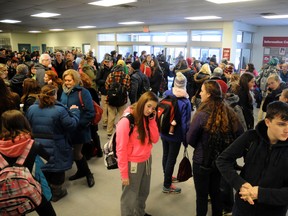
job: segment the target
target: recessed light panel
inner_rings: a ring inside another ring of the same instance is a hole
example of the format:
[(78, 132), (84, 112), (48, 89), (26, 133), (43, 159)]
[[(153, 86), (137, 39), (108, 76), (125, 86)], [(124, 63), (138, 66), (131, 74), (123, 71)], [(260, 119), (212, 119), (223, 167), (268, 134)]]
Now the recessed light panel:
[(61, 15), (56, 13), (42, 12), (44, 13), (40, 13), (32, 15), (30, 16), (35, 17), (46, 18), (53, 17)]
[(49, 31), (64, 31), (64, 29), (49, 29)]
[(7, 23), (12, 24), (21, 22), (22, 21), (14, 20), (7, 19), (3, 20), (0, 20), (1, 23)]
[(211, 20), (216, 19), (220, 19), (223, 17), (213, 16), (197, 16), (195, 17), (187, 17), (184, 19), (195, 20)]
[(145, 22), (135, 21), (131, 21), (127, 22), (121, 22), (117, 24), (126, 25), (133, 25), (142, 24)]
[(205, 0), (207, 1), (218, 4), (222, 4), (233, 3), (238, 3), (243, 2), (254, 1), (252, 0)]
[(29, 31), (29, 33), (41, 33), (41, 31), (35, 30), (31, 30), (33, 31)]
[(137, 0), (116, 0), (118, 1), (114, 0), (113, 1), (111, 0), (99, 0), (101, 1), (97, 1), (89, 3), (88, 4), (99, 6), (101, 6), (108, 7), (117, 5), (126, 4), (130, 3), (137, 2)]
[(267, 16), (262, 16), (263, 18), (270, 19), (287, 19), (288, 17), (288, 15), (269, 15)]
[(76, 28), (87, 29), (92, 28), (96, 28), (96, 26), (90, 26), (86, 25), (88, 26), (79, 26)]

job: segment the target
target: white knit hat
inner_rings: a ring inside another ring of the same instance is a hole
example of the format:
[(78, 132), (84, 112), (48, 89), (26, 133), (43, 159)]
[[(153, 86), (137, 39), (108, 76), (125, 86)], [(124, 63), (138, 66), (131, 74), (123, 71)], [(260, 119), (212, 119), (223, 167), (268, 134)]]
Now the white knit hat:
[(178, 72), (177, 71), (176, 76), (174, 82), (174, 87), (184, 89), (186, 90), (187, 81), (186, 77), (182, 74), (184, 73)]

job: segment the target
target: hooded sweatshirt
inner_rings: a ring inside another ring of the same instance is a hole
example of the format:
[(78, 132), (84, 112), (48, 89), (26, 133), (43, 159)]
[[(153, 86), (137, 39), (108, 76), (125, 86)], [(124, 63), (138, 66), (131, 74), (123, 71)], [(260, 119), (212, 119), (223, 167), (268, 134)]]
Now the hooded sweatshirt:
[[(267, 134), (267, 127), (264, 120), (257, 124), (255, 130), (250, 130), (246, 132), (233, 142), (218, 158), (216, 162), (218, 168), (225, 180), (237, 191), (235, 195), (235, 203), (239, 211), (239, 215), (252, 216), (285, 216), (287, 211), (288, 203), (288, 141), (279, 141), (275, 144), (271, 145)], [(253, 201), (256, 203), (252, 205), (240, 198), (239, 191), (241, 187), (246, 181), (253, 186), (259, 186), (258, 193), (258, 199)], [(245, 163), (239, 176), (234, 168), (234, 163), (236, 158), (239, 158), (243, 156)]]
[[(159, 138), (159, 134), (157, 124), (155, 118), (148, 120), (148, 127), (145, 123), (144, 127), (149, 129), (151, 143), (149, 140), (149, 136), (146, 136), (144, 144), (142, 144), (138, 137), (139, 136), (137, 123), (135, 125), (132, 132), (129, 137), (130, 125), (128, 118), (121, 118), (117, 125), (116, 130), (116, 141), (117, 145), (116, 146), (118, 161), (118, 165), (122, 179), (128, 179), (128, 162), (134, 162), (138, 163), (147, 161), (151, 157), (152, 143), (157, 143)], [(129, 106), (124, 112), (124, 115), (127, 115), (127, 113), (133, 113)], [(146, 129), (146, 134), (148, 134), (148, 130)]]

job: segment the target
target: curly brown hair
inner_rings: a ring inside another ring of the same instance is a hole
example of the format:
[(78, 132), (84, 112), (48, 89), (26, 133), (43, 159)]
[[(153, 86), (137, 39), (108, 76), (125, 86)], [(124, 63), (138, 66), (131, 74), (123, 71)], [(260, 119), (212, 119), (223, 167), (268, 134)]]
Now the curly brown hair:
[[(205, 112), (209, 114), (209, 116), (206, 124), (204, 127), (205, 130), (212, 134), (220, 132), (225, 133), (232, 129), (234, 133), (237, 129), (237, 124), (233, 124), (236, 122), (239, 122), (238, 118), (232, 108), (223, 101), (221, 88), (219, 84), (214, 80), (206, 80), (203, 84), (207, 93), (211, 95), (210, 96), (208, 100), (204, 102), (202, 102), (195, 115), (200, 112)], [(235, 127), (231, 128), (232, 124)]]

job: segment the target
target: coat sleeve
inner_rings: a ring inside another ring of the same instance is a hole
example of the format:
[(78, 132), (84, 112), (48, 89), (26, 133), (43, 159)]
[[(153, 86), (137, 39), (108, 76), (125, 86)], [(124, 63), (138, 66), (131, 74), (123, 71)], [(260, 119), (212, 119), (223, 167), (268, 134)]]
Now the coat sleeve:
[(234, 168), (234, 165), (237, 158), (240, 158), (244, 156), (245, 152), (250, 147), (246, 147), (252, 142), (248, 142), (253, 134), (251, 134), (251, 131), (247, 131), (239, 137), (220, 154), (216, 161), (216, 164), (221, 174), (226, 181), (237, 191), (241, 188), (242, 185), (246, 182), (237, 172)]
[(182, 113), (181, 118), (181, 122), (182, 134), (183, 139), (184, 137), (183, 142), (184, 146), (187, 147), (188, 145), (186, 139), (186, 135), (188, 131), (190, 122), (191, 120), (191, 104), (189, 100), (187, 100), (187, 103), (186, 101), (183, 107), (182, 105), (181, 115)]
[(60, 121), (62, 125), (62, 127), (69, 131), (72, 130), (76, 129), (77, 125), (78, 126), (80, 115), (80, 110), (78, 109), (74, 109), (68, 110), (67, 108), (63, 107), (62, 107), (60, 111), (60, 116), (59, 114)]
[(129, 98), (131, 102), (131, 104), (135, 103), (137, 100), (138, 85), (139, 85), (138, 79), (135, 77), (138, 75), (134, 74), (131, 77), (131, 83), (129, 95)]
[(156, 122), (156, 118), (154, 116), (154, 118), (149, 120), (149, 126), (150, 134), (150, 138), (152, 142), (153, 143), (157, 143), (159, 139), (159, 132), (158, 127)]
[(194, 149), (197, 145), (199, 136), (201, 136), (203, 129), (204, 126), (202, 125), (204, 124), (203, 119), (204, 115), (201, 113), (197, 113), (199, 114), (194, 115), (192, 122), (190, 124), (188, 132), (186, 135), (186, 139), (187, 143), (193, 147)]

